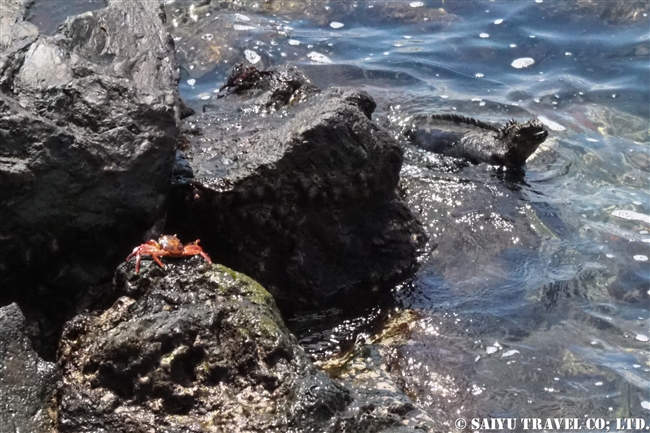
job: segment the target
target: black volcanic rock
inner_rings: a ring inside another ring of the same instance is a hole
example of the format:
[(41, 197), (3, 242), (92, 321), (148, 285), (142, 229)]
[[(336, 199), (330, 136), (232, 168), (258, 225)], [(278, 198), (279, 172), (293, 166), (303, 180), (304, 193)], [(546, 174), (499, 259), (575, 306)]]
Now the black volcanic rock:
[(119, 267), (115, 277), (115, 292), (122, 295), (112, 307), (100, 314), (77, 316), (65, 326), (58, 357), (64, 373), (59, 402), (59, 432), (117, 432), (126, 433), (147, 431), (184, 432), (359, 432), (400, 432), (419, 431), (428, 421), (402, 393), (386, 393), (382, 387), (390, 380), (378, 372), (365, 371), (364, 389), (351, 389), (339, 384), (315, 368), (284, 324), (270, 294), (252, 279), (220, 265), (207, 265), (198, 257), (167, 261), (164, 270), (151, 261), (144, 261), (139, 275), (134, 274), (134, 264), (130, 262)]
[(52, 37), (38, 35), (34, 26), (24, 21), (24, 1), (10, 0), (0, 4), (0, 161), (0, 236), (3, 246), (0, 252), (0, 305), (16, 300), (24, 304), (39, 302), (56, 310), (60, 305), (43, 299), (61, 299), (68, 303), (86, 285), (110, 280), (114, 268), (124, 256), (163, 215), (180, 123), (181, 103), (177, 89), (178, 71), (171, 39), (163, 28), (164, 13), (154, 1), (111, 1), (106, 8), (69, 18)]
[(368, 93), (332, 89), (275, 114), (257, 115), (255, 109), (233, 110), (231, 105), (241, 105), (239, 94), (230, 96), (209, 112), (186, 119), (188, 146), (184, 155), (179, 155), (170, 214), (171, 232), (183, 233), (186, 238), (200, 237), (203, 245), (217, 260), (252, 276), (268, 287), (281, 307), (311, 306), (330, 301), (339, 294), (338, 301), (353, 304), (380, 286), (392, 283), (415, 268), (417, 252), (425, 240), (421, 227), (398, 196), (396, 187), (402, 162), (402, 151), (398, 143), (369, 119), (376, 105)]
[(57, 379), (60, 375), (57, 367), (54, 363), (46, 362), (39, 358), (33, 349), (29, 337), (29, 326), (18, 305), (14, 303), (0, 309), (0, 433), (19, 432), (44, 433), (53, 431), (56, 425), (55, 406), (55, 395)]

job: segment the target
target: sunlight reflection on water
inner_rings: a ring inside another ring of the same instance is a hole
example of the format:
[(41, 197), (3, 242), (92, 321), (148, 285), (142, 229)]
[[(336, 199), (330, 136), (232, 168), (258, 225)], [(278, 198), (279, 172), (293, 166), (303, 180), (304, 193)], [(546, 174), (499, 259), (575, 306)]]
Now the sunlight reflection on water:
[[(529, 163), (525, 179), (511, 183), (485, 167), (456, 169), (442, 158), (407, 149), (402, 175), (411, 206), (430, 233), (432, 251), (416, 278), (394, 289), (400, 308), (418, 310), (408, 344), (395, 348), (390, 364), (407, 394), (437, 417), (458, 412), (514, 416), (647, 416), (650, 361), (648, 346), (650, 273), (648, 267), (650, 221), (648, 99), (647, 63), (649, 54), (647, 6), (634, 2), (607, 2), (609, 9), (601, 11), (602, 2), (575, 3), (460, 1), (439, 2), (275, 2), (222, 10), (199, 10), (196, 24), (186, 22), (173, 29), (185, 76), (180, 88), (190, 103), (199, 109), (212, 90), (221, 86), (234, 63), (253, 57), (261, 70), (290, 61), (302, 67), (317, 86), (347, 85), (367, 89), (379, 103), (373, 119), (398, 131), (411, 115), (438, 112), (455, 112), (502, 124), (509, 118), (539, 117), (551, 131), (547, 141)], [(336, 319), (338, 311), (304, 319), (296, 328), (305, 347), (315, 356), (336, 352), (344, 341), (369, 332), (368, 324), (381, 315), (375, 309), (355, 318)], [(184, 0), (167, 5), (169, 14), (182, 24)]]

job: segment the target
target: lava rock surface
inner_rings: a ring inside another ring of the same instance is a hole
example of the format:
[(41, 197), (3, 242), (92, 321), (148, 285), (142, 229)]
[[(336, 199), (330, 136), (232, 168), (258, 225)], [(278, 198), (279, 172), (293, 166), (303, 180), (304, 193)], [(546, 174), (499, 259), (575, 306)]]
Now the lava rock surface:
[(115, 295), (122, 295), (112, 307), (100, 314), (81, 314), (66, 325), (60, 347), (58, 360), (64, 372), (58, 415), (60, 432), (134, 432), (149, 431), (182, 432), (341, 432), (400, 432), (415, 431), (415, 424), (407, 428), (404, 422), (415, 409), (405, 396), (391, 398), (399, 403), (392, 411), (380, 404), (387, 399), (375, 382), (365, 381), (366, 389), (353, 390), (337, 383), (314, 366), (284, 324), (270, 294), (252, 279), (220, 265), (205, 265), (199, 257), (167, 262), (164, 270), (151, 261), (144, 261), (139, 275), (134, 274), (134, 263), (120, 265), (115, 276)]
[[(385, 131), (372, 122), (371, 115), (376, 105), (368, 93), (341, 89), (331, 89), (275, 114), (260, 115), (252, 108), (232, 111), (231, 104), (241, 104), (239, 94), (230, 96), (208, 112), (186, 119), (184, 126), (189, 143), (183, 155), (179, 155), (169, 216), (171, 231), (181, 233), (188, 238), (200, 237), (204, 248), (219, 261), (252, 276), (267, 287), (283, 310), (325, 304), (338, 294), (350, 306), (383, 285), (388, 286), (415, 269), (417, 255), (425, 240), (423, 229), (400, 198), (397, 188), (403, 156), (399, 144)], [(250, 101), (260, 101), (259, 95)]]
[(0, 309), (0, 433), (27, 432), (52, 432), (56, 425), (56, 398), (55, 394), (57, 382), (60, 377), (59, 370), (54, 363), (43, 361), (33, 349), (29, 336), (32, 332), (29, 324), (17, 304), (13, 303)]
[(25, 1), (10, 0), (1, 2), (0, 51), (0, 210), (2, 248), (0, 252), (0, 303), (18, 302), (25, 305), (41, 302), (41, 307), (50, 303), (55, 310), (89, 285), (110, 280), (115, 267), (128, 251), (163, 215), (180, 124), (182, 104), (177, 89), (179, 74), (172, 41), (163, 26), (164, 13), (156, 2), (138, 1), (110, 1), (106, 8), (69, 18), (52, 37), (39, 35), (35, 27), (25, 20)]

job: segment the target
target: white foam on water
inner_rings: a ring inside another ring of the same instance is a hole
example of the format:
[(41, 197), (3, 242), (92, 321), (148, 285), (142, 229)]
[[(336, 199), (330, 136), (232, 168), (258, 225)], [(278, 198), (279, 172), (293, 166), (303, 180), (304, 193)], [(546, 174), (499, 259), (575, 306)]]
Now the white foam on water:
[(480, 32), (479, 37), (484, 38), (489, 38), (489, 34), (487, 33), (481, 33)]
[(503, 23), (504, 20), (502, 19), (498, 19), (494, 21), (495, 26), (496, 25), (500, 25), (499, 24)]
[(619, 218), (630, 220), (635, 220), (650, 224), (650, 216), (645, 214), (629, 210), (622, 209), (618, 209), (611, 212), (611, 216), (612, 215)]
[(511, 64), (511, 66), (518, 69), (525, 68), (529, 67), (535, 63), (534, 59), (529, 57), (522, 57), (524, 58), (519, 58), (514, 60)]
[(634, 254), (633, 259), (637, 261), (641, 261), (643, 262), (648, 261), (648, 257), (645, 255), (635, 255)]
[(255, 64), (261, 60), (261, 56), (259, 54), (252, 50), (245, 50), (244, 53), (246, 58), (251, 64)]
[(235, 24), (234, 26), (233, 24), (233, 29), (236, 30), (240, 31), (253, 30), (255, 27), (247, 25), (245, 25)]
[(300, 41), (292, 39), (289, 39), (288, 42), (289, 45), (296, 46), (300, 45)]
[(312, 61), (320, 63), (332, 63), (332, 61), (326, 56), (320, 53), (313, 51), (309, 53), (308, 52), (307, 57), (311, 59)]
[(637, 334), (635, 338), (635, 339), (639, 341), (646, 342), (650, 341), (650, 338), (648, 336), (641, 334)]
[(330, 23), (330, 27), (336, 29), (344, 27), (344, 24), (339, 22), (338, 22), (335, 21)]
[(415, 8), (424, 6), (424, 3), (419, 1), (414, 1), (416, 2), (412, 2), (408, 5), (410, 5), (410, 7)]
[(235, 19), (238, 21), (249, 22), (251, 19), (247, 16), (242, 14), (236, 13), (235, 15)]
[(196, 81), (195, 79), (188, 79), (187, 82), (188, 85), (193, 86), (195, 85)]
[(512, 349), (514, 350), (510, 350), (504, 353), (503, 353), (501, 357), (509, 357), (514, 355), (520, 353), (518, 350)]

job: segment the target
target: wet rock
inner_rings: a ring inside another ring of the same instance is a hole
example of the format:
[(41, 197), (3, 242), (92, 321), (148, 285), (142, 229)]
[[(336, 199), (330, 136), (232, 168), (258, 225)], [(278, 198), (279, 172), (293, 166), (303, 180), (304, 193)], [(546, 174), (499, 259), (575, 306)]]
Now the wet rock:
[(229, 112), (237, 111), (250, 112), (272, 113), (279, 110), (289, 108), (320, 92), (319, 88), (310, 83), (300, 70), (292, 65), (285, 65), (277, 68), (266, 70), (261, 70), (249, 64), (239, 63), (232, 70), (226, 82), (217, 92), (217, 99), (223, 98), (228, 100), (219, 101), (215, 104), (205, 104), (202, 109), (203, 113), (223, 110), (226, 105)]
[[(219, 98), (226, 98), (231, 95), (239, 95), (244, 98), (234, 102), (232, 100), (227, 104), (231, 106), (243, 105), (237, 109), (258, 111), (262, 110), (270, 112), (295, 105), (320, 92), (295, 66), (289, 65), (270, 70), (260, 70), (253, 66), (240, 63), (234, 67), (226, 83), (219, 90)], [(208, 112), (217, 107), (203, 106), (203, 112)]]
[(28, 337), (29, 332), (26, 320), (17, 304), (14, 303), (0, 309), (0, 403), (0, 432), (4, 433), (15, 432), (52, 432), (56, 422), (55, 407), (55, 386), (59, 375), (59, 371), (54, 363), (46, 362), (39, 358), (34, 350)]
[[(412, 401), (403, 391), (395, 379), (399, 377), (399, 372), (393, 371), (394, 353), (407, 342), (413, 324), (420, 316), (412, 310), (403, 310), (396, 313), (385, 325), (382, 331), (372, 337), (366, 342), (360, 342), (346, 354), (323, 362), (320, 367), (331, 376), (347, 386), (353, 391), (352, 395), (355, 401), (362, 401), (366, 408), (373, 408), (382, 414), (383, 420), (388, 419), (400, 422), (404, 431), (444, 431), (445, 426), (425, 413), (420, 406)], [(376, 424), (373, 428), (381, 427)], [(402, 431), (398, 429), (390, 431)]]
[(69, 302), (82, 287), (110, 279), (114, 268), (124, 255), (161, 217), (169, 183), (179, 129), (181, 104), (177, 88), (178, 72), (172, 42), (163, 27), (164, 14), (155, 2), (110, 2), (108, 7), (68, 19), (54, 36), (38, 36), (34, 26), (24, 21), (24, 2), (12, 1), (1, 3), (0, 53), (0, 204), (2, 249), (0, 253), (0, 304), (16, 300), (28, 304), (48, 298), (66, 299), (52, 305), (53, 314), (60, 314), (61, 302)]
[[(427, 231), (429, 242), (426, 260), (430, 265), (429, 269), (438, 273), (447, 281), (468, 288), (488, 287), (493, 284), (503, 284), (508, 273), (505, 267), (512, 266), (513, 257), (536, 254), (543, 238), (553, 237), (553, 221), (545, 222), (546, 218), (558, 218), (555, 214), (538, 214), (522, 190), (523, 177), (520, 170), (512, 170), (484, 164), (470, 165), (455, 158), (449, 158), (408, 146), (405, 151), (405, 163), (401, 173), (400, 183), (405, 197), (413, 213), (419, 217)], [(481, 277), (469, 281), (467, 273), (468, 263), (472, 266), (473, 272)]]
[(403, 414), (412, 411), (407, 401), (396, 411), (385, 410), (377, 401), (373, 407), (370, 401), (337, 383), (315, 368), (283, 323), (271, 295), (253, 280), (220, 265), (206, 265), (197, 257), (180, 260), (167, 260), (164, 271), (151, 261), (143, 262), (140, 274), (135, 276), (133, 263), (121, 264), (115, 276), (115, 295), (122, 295), (111, 308), (99, 315), (79, 315), (66, 325), (59, 351), (59, 359), (64, 371), (59, 410), (59, 432), (137, 432), (153, 430), (171, 432), (296, 432), (375, 431), (398, 432), (405, 431)]
[(437, 425), (435, 421), (412, 401), (399, 387), (388, 372), (385, 360), (379, 347), (375, 345), (361, 345), (343, 359), (335, 361), (340, 371), (336, 377), (339, 381), (352, 390), (351, 394), (357, 411), (365, 415), (362, 422), (355, 419), (338, 423), (339, 431), (366, 432), (409, 432), (413, 431), (424, 432), (442, 431), (435, 428), (443, 425)]
[[(227, 98), (213, 111), (186, 120), (189, 144), (184, 156), (193, 170), (194, 178), (177, 178), (169, 218), (172, 232), (177, 231), (187, 238), (200, 237), (206, 250), (219, 261), (253, 276), (268, 288), (282, 308), (317, 305), (332, 300), (333, 294), (344, 296), (347, 304), (366, 296), (375, 289), (403, 277), (415, 268), (417, 251), (425, 243), (422, 228), (405, 206), (396, 191), (402, 159), (402, 150), (393, 138), (369, 119), (376, 104), (367, 93), (334, 89), (274, 115), (258, 116), (250, 110), (231, 111)], [(176, 173), (188, 172), (186, 167)]]

